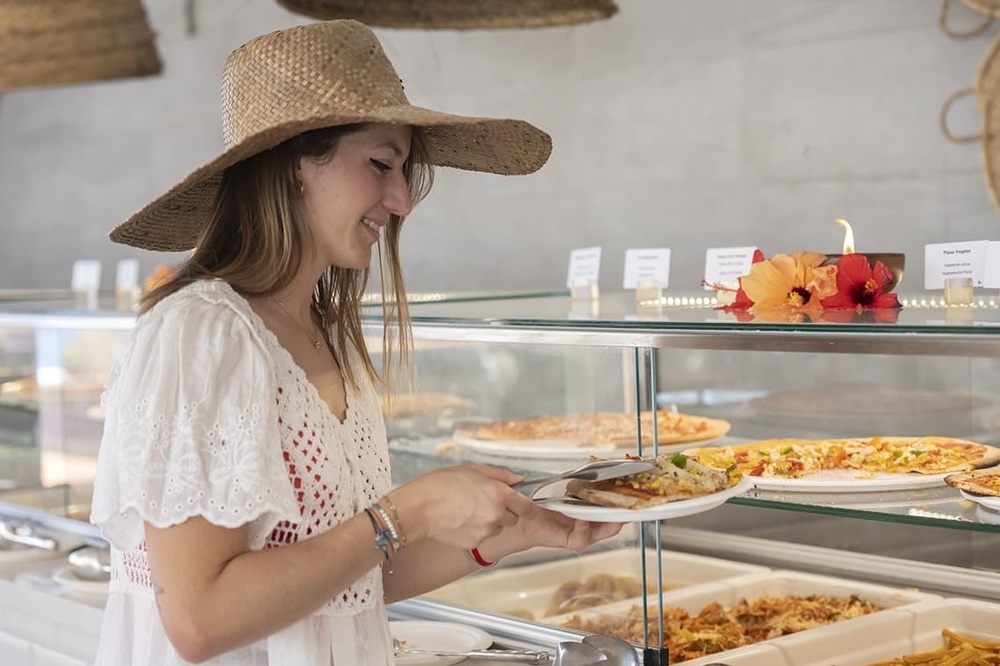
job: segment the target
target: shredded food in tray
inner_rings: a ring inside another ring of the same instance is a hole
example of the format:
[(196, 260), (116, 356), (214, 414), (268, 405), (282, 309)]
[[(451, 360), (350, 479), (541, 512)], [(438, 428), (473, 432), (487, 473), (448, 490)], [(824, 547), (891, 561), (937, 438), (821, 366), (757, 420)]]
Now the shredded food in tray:
[(601, 573), (592, 575), (582, 580), (569, 581), (561, 585), (556, 591), (545, 613), (545, 617), (574, 612), (595, 606), (637, 597), (642, 594), (642, 586), (639, 580), (631, 576)]
[[(764, 596), (751, 601), (743, 600), (729, 609), (713, 602), (693, 617), (682, 608), (664, 607), (664, 643), (672, 663), (698, 658), (804, 630), (869, 614), (883, 609), (879, 606), (856, 596), (809, 595), (805, 596)], [(564, 626), (586, 632), (606, 634), (640, 645), (644, 642), (642, 609), (634, 605), (627, 615), (602, 615), (592, 619), (574, 615)], [(648, 631), (651, 644), (659, 639), (658, 623), (655, 613), (649, 617)]]
[(941, 631), (945, 646), (932, 651), (904, 656), (893, 660), (880, 662), (871, 666), (983, 666), (1000, 664), (1000, 642), (979, 640), (953, 631), (946, 628)]

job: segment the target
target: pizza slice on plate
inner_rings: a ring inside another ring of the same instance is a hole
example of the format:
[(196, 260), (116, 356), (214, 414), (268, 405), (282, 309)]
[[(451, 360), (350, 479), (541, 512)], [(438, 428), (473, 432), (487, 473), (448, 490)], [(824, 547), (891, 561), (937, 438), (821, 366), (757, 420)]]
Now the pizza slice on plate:
[(634, 509), (643, 509), (679, 500), (702, 496), (729, 489), (739, 481), (742, 475), (734, 465), (724, 469), (707, 466), (694, 459), (682, 454), (662, 454), (655, 459), (658, 468), (649, 471), (601, 481), (572, 480), (568, 483), (566, 495), (600, 506)]
[(949, 485), (973, 495), (983, 496), (1000, 497), (1000, 469), (983, 469), (965, 473), (952, 474), (945, 477), (945, 482)]

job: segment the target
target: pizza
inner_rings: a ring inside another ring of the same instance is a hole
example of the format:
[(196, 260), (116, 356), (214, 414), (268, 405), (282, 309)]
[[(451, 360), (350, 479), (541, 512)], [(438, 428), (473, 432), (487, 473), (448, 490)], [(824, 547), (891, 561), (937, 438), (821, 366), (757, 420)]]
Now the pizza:
[(952, 474), (945, 477), (945, 482), (949, 485), (973, 495), (1000, 497), (1000, 469), (983, 469), (974, 471)]
[(851, 470), (870, 474), (881, 473), (929, 475), (968, 471), (1000, 464), (1000, 449), (971, 441), (946, 437), (928, 436), (924, 437), (879, 437), (812, 440), (788, 438), (764, 440), (748, 444), (723, 447), (693, 449), (683, 452), (710, 466), (723, 467), (734, 464), (745, 474), (759, 477), (798, 478), (826, 470)]
[[(536, 441), (559, 441), (576, 442), (582, 446), (589, 445), (612, 447), (626, 447), (635, 445), (637, 441), (635, 414), (623, 412), (596, 412), (556, 416), (539, 416), (516, 419), (502, 419), (480, 424), (466, 424), (461, 434), (481, 440), (521, 442)], [(677, 444), (709, 440), (720, 437), (729, 431), (730, 425), (727, 421), (661, 410), (657, 412), (657, 439), (660, 444)], [(641, 416), (641, 425), (644, 445), (652, 445), (653, 413), (646, 411)]]
[(412, 417), (445, 415), (468, 410), (473, 406), (473, 402), (467, 399), (447, 393), (404, 393), (391, 396), (382, 396), (382, 408), (386, 419), (398, 419)]
[(643, 509), (679, 500), (702, 496), (729, 489), (741, 479), (742, 475), (735, 465), (722, 469), (705, 465), (683, 454), (662, 454), (655, 459), (657, 467), (649, 471), (601, 481), (570, 480), (565, 491), (568, 496), (600, 506), (631, 509)]

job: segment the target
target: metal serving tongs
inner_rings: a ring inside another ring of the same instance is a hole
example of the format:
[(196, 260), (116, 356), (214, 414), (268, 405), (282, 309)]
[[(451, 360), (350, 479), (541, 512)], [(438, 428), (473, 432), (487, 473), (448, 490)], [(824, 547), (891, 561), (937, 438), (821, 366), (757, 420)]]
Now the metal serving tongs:
[(552, 654), (543, 650), (538, 651), (510, 649), (482, 649), (463, 651), (442, 651), (436, 650), (404, 647), (398, 639), (393, 638), (394, 654), (399, 655), (408, 655), (451, 657), (467, 659), (489, 659), (496, 662), (514, 662), (534, 664), (549, 664), (552, 660)]
[(627, 460), (602, 460), (589, 463), (570, 471), (537, 479), (522, 481), (511, 486), (514, 489), (530, 498), (534, 498), (535, 494), (542, 488), (556, 482), (571, 479), (579, 479), (593, 481), (599, 481), (652, 470), (657, 467), (654, 461), (625, 459)]

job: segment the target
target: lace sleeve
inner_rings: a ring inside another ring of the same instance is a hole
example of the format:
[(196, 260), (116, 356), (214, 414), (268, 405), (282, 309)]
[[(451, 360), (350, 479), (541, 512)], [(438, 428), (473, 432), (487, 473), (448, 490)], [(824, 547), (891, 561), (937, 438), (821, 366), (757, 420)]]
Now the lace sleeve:
[(275, 380), (271, 361), (255, 331), (243, 315), (223, 301), (190, 296), (181, 291), (162, 302), (139, 321), (131, 346), (108, 381), (104, 398), (106, 422), (99, 454), (91, 521), (100, 526), (106, 539), (120, 549), (135, 547), (143, 537), (143, 520), (162, 528), (198, 515), (220, 526), (234, 527), (253, 522), (248, 546), (259, 549), (277, 521), (300, 518), (284, 463), (279, 440)]

